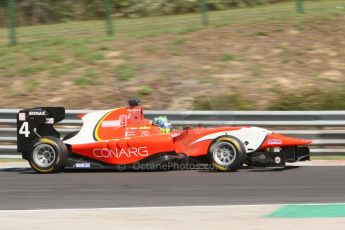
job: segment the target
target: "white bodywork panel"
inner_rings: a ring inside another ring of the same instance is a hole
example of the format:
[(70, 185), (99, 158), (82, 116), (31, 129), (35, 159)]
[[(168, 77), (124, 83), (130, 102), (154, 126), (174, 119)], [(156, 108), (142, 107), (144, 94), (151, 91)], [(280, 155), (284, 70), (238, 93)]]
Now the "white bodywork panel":
[(99, 111), (87, 114), (82, 118), (83, 122), (83, 125), (81, 129), (77, 135), (63, 142), (66, 144), (72, 145), (77, 144), (85, 144), (92, 143), (96, 142), (93, 136), (94, 132), (94, 130), (96, 127), (99, 121), (107, 114), (113, 110), (107, 110), (103, 111)]
[[(200, 138), (192, 143), (193, 144), (201, 141), (208, 140), (212, 140), (217, 138), (221, 136), (228, 135), (233, 136), (239, 139), (244, 145), (246, 149), (247, 153), (253, 152), (257, 150), (261, 145), (264, 141), (267, 135), (272, 133), (272, 132), (265, 129), (260, 128), (256, 127), (245, 127), (240, 129), (231, 131), (224, 131), (211, 134), (205, 136)], [(243, 143), (248, 142), (247, 146)]]

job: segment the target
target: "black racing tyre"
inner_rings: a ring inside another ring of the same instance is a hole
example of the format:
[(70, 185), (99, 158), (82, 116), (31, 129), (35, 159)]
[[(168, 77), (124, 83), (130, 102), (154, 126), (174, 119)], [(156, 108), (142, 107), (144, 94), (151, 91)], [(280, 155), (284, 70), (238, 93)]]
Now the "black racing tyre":
[(241, 141), (235, 137), (229, 136), (219, 137), (215, 142), (213, 142), (209, 149), (208, 157), (210, 162), (217, 170), (222, 171), (235, 171), (239, 169), (243, 166), (244, 161), (246, 157), (246, 151)]
[(58, 172), (62, 170), (66, 164), (68, 159), (68, 150), (65, 144), (58, 138), (49, 136), (50, 137), (43, 137), (37, 140), (33, 145), (30, 152), (29, 157), (29, 162), (31, 166), (36, 172), (41, 173), (53, 173)]
[(79, 131), (74, 131), (76, 132), (72, 132), (66, 135), (62, 140), (64, 141), (72, 138), (77, 135)]

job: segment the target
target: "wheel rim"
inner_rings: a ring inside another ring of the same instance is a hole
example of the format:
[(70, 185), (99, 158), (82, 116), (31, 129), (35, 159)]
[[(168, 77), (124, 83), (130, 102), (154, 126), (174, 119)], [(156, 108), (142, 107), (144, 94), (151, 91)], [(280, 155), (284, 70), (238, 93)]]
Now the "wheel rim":
[(217, 164), (221, 165), (222, 166), (228, 166), (232, 164), (235, 160), (237, 152), (235, 148), (231, 143), (226, 142), (222, 142), (217, 145), (216, 146), (213, 152), (213, 158)]
[(33, 159), (36, 165), (37, 165), (44, 168), (49, 167), (52, 165), (55, 160), (56, 155), (54, 150), (53, 147), (47, 144), (41, 144), (34, 149), (33, 155)]

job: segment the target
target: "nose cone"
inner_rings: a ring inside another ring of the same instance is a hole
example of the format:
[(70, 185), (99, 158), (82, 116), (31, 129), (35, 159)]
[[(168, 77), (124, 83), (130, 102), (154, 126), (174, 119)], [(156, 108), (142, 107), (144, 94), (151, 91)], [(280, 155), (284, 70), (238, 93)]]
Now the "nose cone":
[(266, 139), (262, 145), (261, 149), (269, 148), (274, 147), (281, 147), (298, 146), (311, 144), (313, 142), (310, 140), (302, 139), (291, 137), (285, 136), (280, 134), (276, 134), (272, 133), (273, 134), (269, 134)]

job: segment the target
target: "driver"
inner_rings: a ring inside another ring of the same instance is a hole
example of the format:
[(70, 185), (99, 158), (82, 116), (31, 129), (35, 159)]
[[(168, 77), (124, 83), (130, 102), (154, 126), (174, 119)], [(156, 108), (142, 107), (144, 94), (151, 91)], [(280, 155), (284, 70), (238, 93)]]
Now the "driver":
[(159, 127), (160, 127), (161, 134), (162, 133), (170, 133), (172, 129), (172, 126), (170, 122), (166, 116), (158, 116), (153, 119), (153, 125)]

